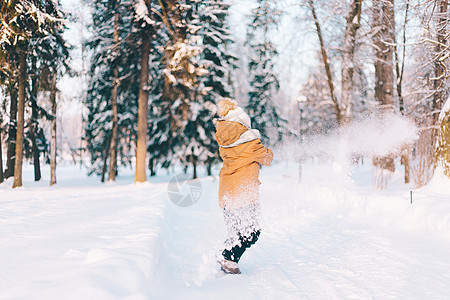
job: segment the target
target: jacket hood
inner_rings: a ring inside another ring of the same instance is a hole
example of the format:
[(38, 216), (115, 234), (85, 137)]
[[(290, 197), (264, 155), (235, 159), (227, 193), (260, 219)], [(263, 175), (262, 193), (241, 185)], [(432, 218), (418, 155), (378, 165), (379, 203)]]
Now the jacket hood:
[(231, 121), (219, 121), (217, 124), (216, 139), (219, 145), (222, 146), (227, 146), (237, 141), (242, 134), (248, 130), (247, 128), (239, 123)]
[(255, 129), (249, 129), (237, 122), (231, 121), (218, 121), (217, 126), (216, 139), (220, 147), (229, 148), (234, 147), (253, 140), (259, 139), (260, 137), (259, 131)]

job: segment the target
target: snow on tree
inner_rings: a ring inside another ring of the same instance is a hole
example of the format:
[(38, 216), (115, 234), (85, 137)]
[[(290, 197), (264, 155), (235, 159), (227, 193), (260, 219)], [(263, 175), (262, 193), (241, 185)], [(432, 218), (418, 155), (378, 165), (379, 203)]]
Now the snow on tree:
[(412, 146), (410, 164), (412, 181), (416, 187), (424, 186), (432, 179), (436, 165), (436, 152), (440, 126), (438, 118), (443, 102), (448, 96), (449, 87), (448, 82), (449, 57), (448, 34), (447, 28), (448, 22), (448, 0), (428, 0), (417, 6), (412, 6), (410, 15), (416, 19), (420, 25), (421, 33), (414, 39), (411, 54), (411, 69), (406, 74), (405, 78), (408, 82), (406, 86), (405, 106), (406, 114), (414, 119), (420, 130), (418, 139)]
[(198, 105), (193, 104), (198, 96), (204, 95), (204, 89), (200, 88), (199, 78), (207, 74), (207, 70), (201, 64), (199, 57), (202, 49), (199, 44), (199, 31), (202, 27), (198, 25), (197, 7), (202, 3), (198, 0), (194, 1), (161, 1), (160, 5), (162, 20), (165, 26), (163, 32), (167, 38), (161, 52), (161, 60), (162, 68), (155, 70), (159, 77), (155, 94), (160, 96), (152, 99), (152, 106), (151, 110), (153, 117), (151, 127), (149, 151), (151, 156), (150, 164), (153, 168), (156, 163), (166, 168), (177, 161), (186, 166), (192, 163), (195, 164), (199, 153), (198, 141), (194, 137), (197, 126), (192, 126), (191, 120), (196, 116)]
[(260, 131), (263, 141), (272, 145), (282, 140), (283, 134), (287, 131), (287, 121), (279, 114), (279, 109), (273, 101), (275, 93), (278, 91), (280, 86), (274, 70), (275, 59), (278, 53), (274, 45), (270, 39), (270, 34), (276, 28), (281, 16), (281, 11), (278, 10), (276, 1), (272, 0), (257, 0), (257, 7), (252, 10), (252, 19), (248, 27), (247, 34), (247, 43), (250, 49), (249, 66), (249, 81), (250, 89), (248, 93), (248, 103), (246, 107), (251, 120), (252, 126)]

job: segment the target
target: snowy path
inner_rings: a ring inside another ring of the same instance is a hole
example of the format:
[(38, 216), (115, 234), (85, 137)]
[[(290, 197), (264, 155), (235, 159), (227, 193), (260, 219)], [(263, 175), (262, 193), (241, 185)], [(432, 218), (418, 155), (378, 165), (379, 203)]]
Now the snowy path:
[(176, 206), (169, 201), (166, 194), (168, 175), (152, 179), (150, 183), (135, 186), (129, 183), (131, 177), (122, 177), (117, 184), (102, 185), (69, 168), (60, 178), (57, 188), (48, 188), (45, 182), (34, 184), (28, 181), (28, 187), (14, 191), (4, 184), (0, 188), (0, 299), (133, 299), (389, 299), (447, 299), (450, 292), (450, 204), (445, 193), (438, 189), (416, 191), (413, 206), (408, 203), (409, 190), (402, 188), (374, 193), (367, 186), (371, 176), (365, 169), (354, 175), (355, 182), (334, 182), (322, 175), (331, 173), (316, 166), (306, 166), (304, 182), (300, 185), (295, 181), (296, 165), (263, 169), (261, 191), (263, 211), (263, 232), (258, 243), (243, 256), (240, 264), (243, 274), (238, 276), (222, 275), (214, 258), (225, 234), (221, 212), (217, 205), (217, 181), (210, 177), (202, 178), (202, 197), (194, 206), (184, 208)]
[[(346, 197), (346, 193), (335, 187), (299, 188), (293, 179), (271, 174), (263, 177), (265, 185), (262, 190), (264, 229), (259, 242), (245, 254), (241, 262), (242, 276), (222, 276), (214, 259), (215, 251), (221, 244), (220, 238), (224, 233), (220, 211), (217, 209), (215, 185), (203, 183), (205, 194), (199, 203), (189, 208), (179, 208), (172, 205), (166, 208), (166, 220), (176, 221), (163, 227), (165, 241), (152, 290), (158, 295), (167, 295), (168, 299), (384, 299), (392, 298), (409, 299), (445, 299), (450, 293), (450, 245), (449, 241), (401, 230), (397, 228), (390, 229), (364, 219), (351, 219), (346, 208), (324, 208), (314, 202), (322, 202), (326, 205), (335, 198)], [(292, 199), (292, 195), (299, 195), (297, 199)]]

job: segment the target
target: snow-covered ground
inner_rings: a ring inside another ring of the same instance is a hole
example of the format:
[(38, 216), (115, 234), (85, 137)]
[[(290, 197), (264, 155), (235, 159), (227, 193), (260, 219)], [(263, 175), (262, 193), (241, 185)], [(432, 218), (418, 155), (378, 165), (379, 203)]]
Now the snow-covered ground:
[(351, 167), (351, 177), (344, 175), (339, 165), (307, 163), (303, 166), (302, 183), (298, 183), (298, 164), (279, 162), (261, 171), (261, 196), (263, 212), (263, 232), (257, 244), (245, 253), (240, 263), (242, 275), (223, 275), (214, 259), (226, 233), (221, 213), (217, 205), (217, 177), (201, 177), (201, 197), (197, 203), (188, 207), (175, 206), (168, 198), (168, 183), (173, 175), (166, 172), (144, 184), (134, 185), (132, 171), (122, 171), (116, 184), (101, 184), (97, 178), (87, 176), (75, 166), (58, 166), (58, 186), (48, 188), (48, 179), (38, 183), (32, 182), (32, 167), (25, 167), (24, 188), (11, 190), (12, 181), (0, 184), (0, 299), (289, 299), (448, 299), (450, 292), (450, 181), (438, 172), (431, 184), (421, 190), (414, 190), (411, 205), (410, 188), (402, 183), (401, 171), (395, 174), (386, 191), (376, 191), (371, 186), (371, 164)]

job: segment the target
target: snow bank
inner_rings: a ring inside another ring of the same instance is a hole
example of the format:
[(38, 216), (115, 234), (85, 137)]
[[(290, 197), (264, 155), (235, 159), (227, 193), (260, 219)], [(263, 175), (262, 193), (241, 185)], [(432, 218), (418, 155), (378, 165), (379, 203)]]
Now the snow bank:
[(132, 185), (122, 181), (116, 184), (102, 184), (95, 178), (89, 178), (74, 167), (58, 168), (58, 185), (50, 188), (47, 180), (37, 183), (30, 181), (32, 169), (26, 166), (24, 188), (11, 190), (9, 182), (0, 185), (0, 290), (1, 299), (93, 299), (147, 299), (150, 293), (149, 284), (153, 278), (161, 245), (161, 222), (163, 218), (163, 187), (153, 184)]

